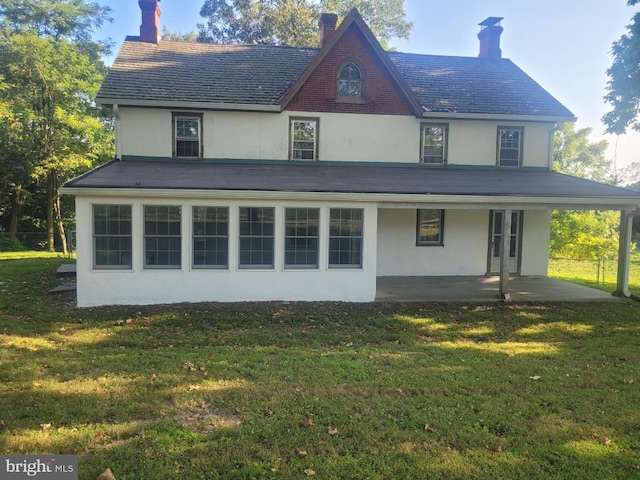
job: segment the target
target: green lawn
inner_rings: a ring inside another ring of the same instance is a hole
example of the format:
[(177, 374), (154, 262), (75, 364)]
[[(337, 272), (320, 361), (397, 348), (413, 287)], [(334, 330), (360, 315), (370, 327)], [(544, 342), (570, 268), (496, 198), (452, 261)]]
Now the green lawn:
[[(617, 260), (607, 261), (604, 266), (604, 282), (602, 276), (603, 269), (600, 267), (600, 276), (598, 276), (598, 265), (596, 261), (588, 260), (558, 259), (550, 259), (549, 264), (548, 275), (563, 280), (611, 292), (616, 291), (617, 271)], [(629, 280), (630, 286), (630, 291), (636, 295), (640, 296), (640, 253), (633, 253), (631, 260)]]
[(415, 304), (265, 303), (102, 308), (77, 310), (69, 296), (47, 296), (43, 292), (56, 283), (54, 272), (63, 259), (0, 260), (0, 452), (15, 454), (61, 453), (80, 454), (80, 480), (90, 480), (109, 466), (118, 480), (215, 479), (301, 479), (313, 472), (322, 479), (500, 479), (636, 479), (640, 474), (640, 303), (458, 306)]

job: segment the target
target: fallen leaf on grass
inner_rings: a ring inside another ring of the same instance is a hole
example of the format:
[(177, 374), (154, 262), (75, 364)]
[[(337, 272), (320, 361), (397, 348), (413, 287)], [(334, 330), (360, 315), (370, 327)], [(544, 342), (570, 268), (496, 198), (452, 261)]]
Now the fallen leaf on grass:
[(316, 474), (315, 471), (309, 468), (307, 469), (305, 469), (304, 472), (307, 476), (314, 476)]
[(46, 430), (50, 428), (51, 428), (52, 423), (43, 423), (39, 425), (42, 430)]
[(603, 437), (601, 440), (603, 444), (604, 445), (608, 446), (609, 445), (612, 443), (612, 440), (606, 437)]
[(329, 426), (328, 430), (328, 434), (332, 436), (338, 435), (339, 431), (337, 428)]
[(623, 382), (625, 384), (633, 384), (634, 382), (634, 380), (632, 379), (624, 379)]
[(536, 381), (540, 379), (541, 377), (537, 375), (533, 376), (529, 376), (529, 379)]
[(151, 380), (154, 380), (158, 378), (158, 375), (154, 373), (154, 374), (151, 375)]
[(185, 361), (182, 365), (182, 367), (191, 371), (195, 371), (196, 369), (195, 365), (192, 363), (188, 361)]
[(310, 419), (301, 419), (299, 422), (300, 426), (307, 428), (313, 426), (314, 426), (314, 422)]
[(428, 431), (432, 433), (435, 433), (436, 431), (436, 429), (432, 426), (427, 423), (424, 428), (427, 432)]
[(192, 385), (189, 385), (188, 390), (191, 391), (198, 390), (199, 388), (199, 386), (194, 384), (190, 384)]
[(305, 450), (301, 450), (297, 452), (300, 457), (306, 457), (307, 455), (307, 451)]

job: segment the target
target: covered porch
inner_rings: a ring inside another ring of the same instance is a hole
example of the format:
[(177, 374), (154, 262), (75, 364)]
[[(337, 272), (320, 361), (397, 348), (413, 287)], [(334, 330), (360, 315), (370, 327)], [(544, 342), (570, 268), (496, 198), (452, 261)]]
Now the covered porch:
[[(499, 276), (399, 276), (377, 277), (376, 302), (477, 302), (481, 303), (501, 301)], [(574, 284), (542, 276), (511, 276), (509, 280), (509, 289), (512, 303), (532, 302), (623, 302), (628, 300), (603, 291)]]

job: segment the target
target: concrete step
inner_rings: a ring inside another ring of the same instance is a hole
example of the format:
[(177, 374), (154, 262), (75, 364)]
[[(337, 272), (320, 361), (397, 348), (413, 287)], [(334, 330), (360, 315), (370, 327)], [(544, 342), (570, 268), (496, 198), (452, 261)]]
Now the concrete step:
[(76, 264), (61, 264), (58, 268), (56, 272), (56, 276), (59, 278), (63, 278), (74, 277), (75, 279), (76, 273)]

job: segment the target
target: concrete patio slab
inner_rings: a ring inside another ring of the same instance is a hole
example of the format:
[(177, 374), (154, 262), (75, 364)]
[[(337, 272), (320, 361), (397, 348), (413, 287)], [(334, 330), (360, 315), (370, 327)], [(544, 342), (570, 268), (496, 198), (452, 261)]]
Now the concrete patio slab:
[[(376, 301), (385, 302), (402, 301), (467, 302), (499, 302), (498, 292), (499, 276), (430, 277), (414, 277), (377, 277)], [(509, 282), (512, 302), (612, 302), (626, 301), (607, 292), (541, 276), (513, 276)]]

